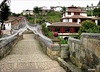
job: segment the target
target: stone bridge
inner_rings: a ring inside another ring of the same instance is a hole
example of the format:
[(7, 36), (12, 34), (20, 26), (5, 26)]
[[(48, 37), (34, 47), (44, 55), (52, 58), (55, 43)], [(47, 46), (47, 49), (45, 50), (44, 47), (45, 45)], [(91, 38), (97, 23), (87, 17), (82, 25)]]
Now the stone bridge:
[[(83, 33), (81, 36), (80, 41), (79, 39), (69, 38), (68, 40), (68, 44), (59, 44), (59, 40), (57, 38), (53, 39), (50, 39), (41, 34), (41, 28), (38, 26), (33, 27), (31, 26), (26, 25), (26, 27), (30, 29), (30, 30), (28, 30), (23, 33), (24, 29), (24, 27), (22, 31), (21, 28), (15, 35), (17, 36), (14, 36), (9, 39), (3, 40), (5, 41), (0, 42), (0, 72), (82, 72), (82, 70), (85, 72), (92, 72), (90, 71), (96, 72), (100, 72), (100, 34), (87, 33)], [(19, 33), (21, 30), (23, 34), (20, 35)], [(30, 31), (31, 29), (33, 31)], [(36, 28), (38, 29), (33, 29)]]
[[(24, 35), (23, 33), (23, 39), (21, 38), (19, 38), (23, 40), (21, 40), (14, 46), (12, 50), (9, 54), (9, 55), (0, 60), (0, 72), (65, 72), (65, 70), (61, 67), (59, 66), (58, 62), (55, 62), (57, 61), (51, 59), (46, 55), (42, 52), (41, 46), (39, 45), (38, 41), (34, 39), (34, 34), (27, 34), (27, 31)], [(4, 51), (3, 48), (0, 50)]]

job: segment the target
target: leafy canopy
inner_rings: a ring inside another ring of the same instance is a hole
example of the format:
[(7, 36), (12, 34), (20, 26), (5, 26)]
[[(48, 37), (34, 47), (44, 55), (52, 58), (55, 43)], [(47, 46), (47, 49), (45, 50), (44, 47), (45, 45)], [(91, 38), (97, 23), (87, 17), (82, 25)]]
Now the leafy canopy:
[(89, 20), (85, 20), (87, 21), (82, 22), (81, 26), (82, 26), (79, 31), (79, 36), (82, 34), (80, 33), (84, 33), (82, 32), (87, 33), (100, 33), (100, 26), (98, 26), (93, 22)]
[(33, 10), (33, 12), (37, 14), (41, 12), (42, 11), (41, 8), (37, 7), (36, 6)]
[(62, 7), (62, 10), (60, 11), (65, 12), (66, 11), (66, 7)]
[(10, 10), (8, 5), (7, 4), (3, 4), (5, 5), (1, 8), (0, 15), (0, 22), (3, 22), (8, 19), (8, 17), (10, 14)]

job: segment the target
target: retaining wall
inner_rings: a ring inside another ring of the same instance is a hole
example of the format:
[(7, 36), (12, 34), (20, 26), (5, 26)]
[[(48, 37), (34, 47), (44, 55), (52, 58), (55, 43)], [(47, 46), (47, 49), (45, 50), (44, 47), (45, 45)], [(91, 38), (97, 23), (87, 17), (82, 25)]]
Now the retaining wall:
[(86, 71), (93, 69), (95, 70), (96, 68), (97, 71), (100, 70), (100, 34), (93, 33), (95, 34), (91, 33), (84, 33), (81, 35), (81, 39), (80, 40), (72, 38), (70, 38), (68, 39), (68, 43), (70, 55), (70, 59), (72, 63), (80, 68), (81, 68)]

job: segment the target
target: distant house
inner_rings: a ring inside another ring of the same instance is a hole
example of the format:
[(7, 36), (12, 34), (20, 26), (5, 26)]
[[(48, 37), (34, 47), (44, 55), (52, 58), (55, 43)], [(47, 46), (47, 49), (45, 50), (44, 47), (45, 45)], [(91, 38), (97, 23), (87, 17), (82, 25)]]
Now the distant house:
[(92, 17), (87, 16), (87, 12), (86, 11), (82, 11), (80, 7), (71, 6), (70, 8), (69, 6), (67, 11), (63, 13), (63, 16), (61, 20), (63, 22), (77, 22), (75, 23), (80, 24), (84, 21), (87, 20), (91, 20), (96, 23), (97, 26), (98, 24), (98, 18)]
[(34, 15), (33, 10), (23, 10), (23, 15)]
[(11, 30), (11, 21), (5, 21), (4, 24), (5, 30)]
[(54, 6), (56, 7), (52, 6), (51, 5), (51, 10), (58, 11), (60, 12), (62, 10), (62, 6)]
[(47, 7), (45, 6), (41, 7), (38, 7), (43, 10), (47, 10)]
[(81, 26), (81, 23), (86, 20), (91, 20), (96, 23), (97, 26), (98, 24), (98, 18), (93, 17), (89, 17), (87, 16), (87, 12), (86, 11), (82, 11), (80, 7), (70, 6), (72, 7), (68, 7), (68, 10), (64, 12), (63, 11), (63, 16), (61, 20), (61, 22), (52, 23), (52, 24), (48, 26), (49, 30), (51, 30), (53, 32), (57, 32), (61, 35), (70, 35), (70, 33), (76, 33), (77, 34)]
[(92, 10), (96, 8), (100, 8), (100, 0), (98, 4), (96, 5), (98, 6), (93, 6), (93, 3), (92, 6), (88, 6), (87, 5), (86, 10)]

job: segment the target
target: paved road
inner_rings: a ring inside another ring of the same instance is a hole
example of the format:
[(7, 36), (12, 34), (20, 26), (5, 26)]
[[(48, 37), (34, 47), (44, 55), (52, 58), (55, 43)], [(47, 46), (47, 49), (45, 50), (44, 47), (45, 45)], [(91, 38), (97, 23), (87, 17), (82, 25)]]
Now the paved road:
[(18, 43), (14, 48), (10, 55), (9, 55), (1, 60), (0, 61), (0, 72), (65, 72), (63, 68), (59, 66), (59, 65), (56, 61), (52, 60), (47, 56), (43, 53), (42, 52), (38, 43), (35, 39), (34, 40), (33, 34), (24, 34), (23, 37), (24, 35), (24, 39), (18, 42)]

